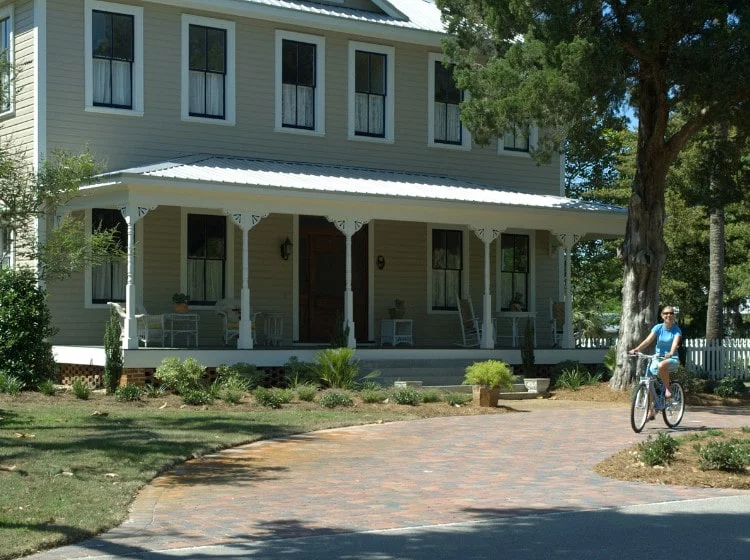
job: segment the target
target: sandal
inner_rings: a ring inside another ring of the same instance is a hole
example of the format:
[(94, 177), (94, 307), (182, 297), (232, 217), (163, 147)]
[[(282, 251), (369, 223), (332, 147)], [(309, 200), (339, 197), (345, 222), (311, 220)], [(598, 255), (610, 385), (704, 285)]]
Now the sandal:
[(655, 420), (655, 414), (652, 412), (650, 412), (647, 418), (650, 422), (651, 421)]
[(665, 391), (665, 398), (672, 398), (672, 394), (667, 388)]

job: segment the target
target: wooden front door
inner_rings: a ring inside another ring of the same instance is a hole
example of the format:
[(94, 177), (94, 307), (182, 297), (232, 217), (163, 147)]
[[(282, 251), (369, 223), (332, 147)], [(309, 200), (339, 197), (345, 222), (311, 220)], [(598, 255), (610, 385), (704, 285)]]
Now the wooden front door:
[[(346, 250), (346, 237), (324, 218), (309, 216), (300, 216), (299, 238), (300, 260), (299, 334), (301, 342), (327, 343), (331, 341), (337, 321), (344, 318), (344, 305)], [(356, 328), (355, 336), (359, 341), (368, 340), (367, 285), (367, 225), (352, 237), (352, 289), (354, 293), (354, 317)]]

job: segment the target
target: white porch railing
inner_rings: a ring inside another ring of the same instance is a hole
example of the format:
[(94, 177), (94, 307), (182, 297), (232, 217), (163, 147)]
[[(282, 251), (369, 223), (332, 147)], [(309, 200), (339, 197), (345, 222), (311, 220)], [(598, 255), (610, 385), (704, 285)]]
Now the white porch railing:
[(721, 342), (717, 341), (708, 342), (704, 339), (685, 339), (684, 344), (686, 351), (686, 366), (694, 371), (700, 370), (706, 373), (711, 377), (719, 379), (728, 375), (738, 376), (746, 381), (750, 376), (750, 339), (726, 339)]

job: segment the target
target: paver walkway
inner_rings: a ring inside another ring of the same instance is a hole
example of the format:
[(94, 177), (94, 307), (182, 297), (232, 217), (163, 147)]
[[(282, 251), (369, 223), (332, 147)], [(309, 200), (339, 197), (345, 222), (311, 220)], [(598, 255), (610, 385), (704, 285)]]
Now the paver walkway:
[[(287, 439), (246, 445), (189, 462), (154, 480), (135, 500), (128, 522), (94, 539), (32, 556), (36, 560), (67, 559), (106, 555), (125, 555), (190, 547), (340, 533), (429, 526), (512, 517), (587, 510), (749, 493), (740, 491), (663, 486), (615, 481), (596, 475), (590, 468), (602, 459), (665, 428), (661, 419), (649, 423), (641, 435), (632, 433), (625, 407), (558, 409), (542, 403), (512, 403), (512, 407), (531, 409), (515, 414), (455, 417), (334, 429)], [(705, 409), (687, 411), (680, 430), (750, 425), (750, 410), (736, 409), (727, 414)]]

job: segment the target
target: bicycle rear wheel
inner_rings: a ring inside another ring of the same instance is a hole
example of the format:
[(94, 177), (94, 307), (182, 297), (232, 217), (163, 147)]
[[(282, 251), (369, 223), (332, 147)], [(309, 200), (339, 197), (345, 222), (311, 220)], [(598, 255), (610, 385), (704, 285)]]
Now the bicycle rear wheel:
[(685, 405), (684, 398), (684, 392), (680, 383), (676, 382), (670, 382), (670, 390), (672, 394), (671, 399), (667, 399), (663, 412), (663, 418), (665, 423), (671, 428), (676, 427), (681, 421), (683, 417)]
[(631, 427), (636, 433), (640, 433), (646, 423), (649, 409), (649, 396), (647, 387), (645, 384), (641, 383), (636, 389), (633, 395), (631, 406)]

